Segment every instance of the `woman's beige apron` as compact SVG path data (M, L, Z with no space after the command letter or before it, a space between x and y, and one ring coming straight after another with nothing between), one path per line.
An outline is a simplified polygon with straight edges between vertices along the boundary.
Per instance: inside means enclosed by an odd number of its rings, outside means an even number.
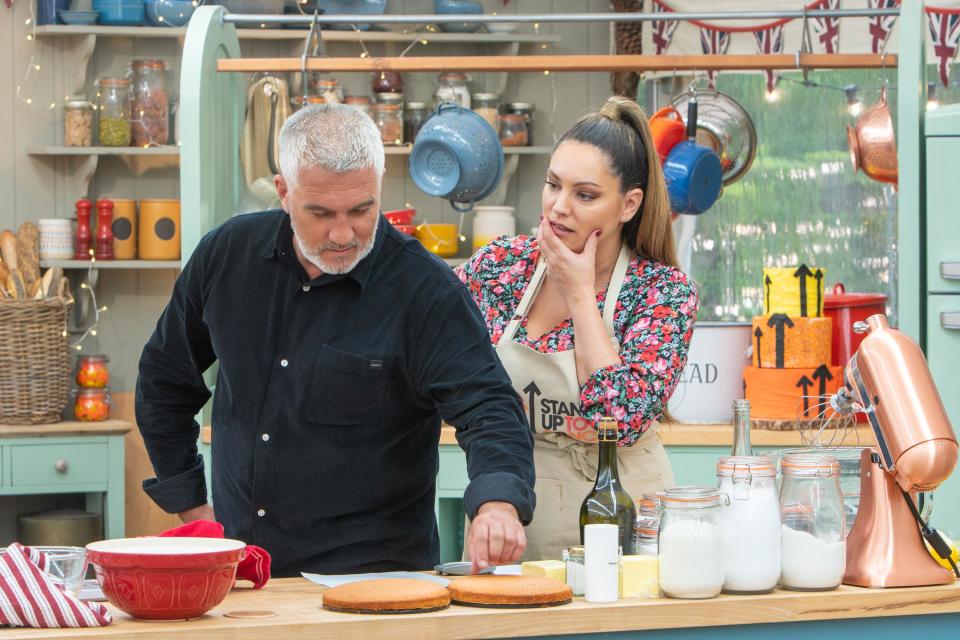
M592 420L585 420L579 413L581 387L577 377L575 350L544 354L513 340L516 332L537 294L546 272L545 262L540 259L530 283L497 346L496 350L517 392L523 400L534 436L534 453L537 503L533 522L526 528L527 546L523 560L560 559L563 548L579 544L579 511L584 498L592 488L595 480L597 463L596 431ZM629 447L618 447L619 476L627 492L636 500L643 494L660 490L674 483L672 470L654 423L636 443ZM614 347L619 353L619 344L614 336L613 320L617 301L631 257L630 249L624 243L613 272L604 305L603 321Z

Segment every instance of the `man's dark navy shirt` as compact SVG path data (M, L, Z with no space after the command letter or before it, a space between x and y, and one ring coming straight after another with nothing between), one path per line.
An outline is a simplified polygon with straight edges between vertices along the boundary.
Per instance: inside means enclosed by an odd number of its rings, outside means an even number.
M227 535L266 548L272 555L274 576L290 576L302 571L330 573L427 569L439 561L439 546L434 507L441 418L457 428L457 440L466 453L470 480L463 502L470 518L484 501L512 502L526 525L534 510L532 440L521 403L495 353L479 311L449 267L381 217L373 249L350 273L309 278L295 255L289 217L281 210L237 216L204 236L175 284L173 294L142 354L136 392L136 418L157 477L144 481L144 489L165 512L178 513L208 502L195 416L211 395L201 374L216 361L219 365L213 403L212 493L215 512Z

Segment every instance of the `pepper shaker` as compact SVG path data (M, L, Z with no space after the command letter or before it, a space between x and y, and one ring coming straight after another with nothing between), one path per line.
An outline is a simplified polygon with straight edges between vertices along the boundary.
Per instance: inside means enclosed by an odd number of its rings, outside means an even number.
M73 258L76 260L89 260L92 238L90 228L90 221L93 204L89 199L83 198L75 202L77 221L77 226Z
M112 218L113 212L113 202L106 198L97 200L98 218L98 225L96 239L95 257L99 260L114 260L113 247Z

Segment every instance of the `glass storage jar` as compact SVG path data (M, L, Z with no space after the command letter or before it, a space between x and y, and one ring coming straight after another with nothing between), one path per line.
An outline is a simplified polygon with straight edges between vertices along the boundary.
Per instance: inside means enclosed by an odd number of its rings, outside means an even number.
M403 83L401 74L396 71L381 70L373 73L371 87L373 93L403 93Z
M409 102L405 104L404 115L404 139L408 142L414 142L417 134L423 123L430 116L428 105L424 102Z
M447 72L439 75L437 87L434 92L434 108L445 102L457 104L466 109L471 109L471 95L467 83L467 78L466 74L458 72Z
M371 105L371 116L380 131L382 140L384 145L399 145L403 144L403 123L401 117L399 106L394 104L384 104L379 103Z
M501 144L506 147L509 146L527 146L528 140L528 132L526 118L523 114L505 114L500 117L500 129L499 133Z
M337 79L333 78L323 78L318 83L316 91L317 95L321 97L326 104L338 104L344 102L344 96L342 87Z
M765 593L773 590L778 582L781 566L780 533L780 511L775 483L776 471L774 460L765 456L729 456L719 459L716 470L720 493L727 496L720 510L720 523L723 542L724 591L731 593Z
M135 146L163 145L168 143L169 100L165 84L165 63L160 60L134 60L131 64L131 73L133 81L132 92L132 143Z
M381 93L375 95L375 104L392 105L397 106L400 119L403 120L404 114L404 95L401 93Z
M106 386L110 379L110 372L107 368L107 363L111 361L107 356L98 354L93 355L77 357L77 385L85 388L98 389Z
M349 105L362 112L369 115L370 111L370 98L365 96L346 96L344 100L345 104Z
M634 553L638 555L650 555L656 557L658 550L657 537L660 520L659 501L656 494L644 494L640 499L636 500L636 507L637 517L635 531L635 542Z
M131 141L130 103L130 82L124 79L104 78L98 82L99 89L98 106L98 141L101 146L129 146Z
M583 546L574 546L562 550L562 559L566 566L566 584L571 587L574 596L583 596L585 589L585 552Z
M112 400L108 388L80 388L76 390L76 396L74 406L74 415L77 421L95 422L109 419Z
M710 598L720 594L723 584L722 538L720 533L719 516L721 497L717 488L701 486L681 486L664 490L659 496L662 513L658 538L659 578L661 590L669 597L695 599Z
M836 458L829 455L811 455L796 454L784 456L781 462L782 485L780 491L781 535L781 555L782 559L780 582L783 588L808 591L833 589L841 583L845 569L845 520L844 505L839 481L841 468Z
M472 96L472 110L482 117L499 133L500 126L499 121L499 112L500 98L498 94L494 93L477 93Z
M92 145L93 115L93 104L87 100L82 98L70 99L64 103L64 142L65 146L79 147Z
M532 146L534 137L533 117L535 109L534 103L528 102L515 102L507 104L506 113L516 113L524 115L527 123L527 129L528 135L527 140L527 146Z

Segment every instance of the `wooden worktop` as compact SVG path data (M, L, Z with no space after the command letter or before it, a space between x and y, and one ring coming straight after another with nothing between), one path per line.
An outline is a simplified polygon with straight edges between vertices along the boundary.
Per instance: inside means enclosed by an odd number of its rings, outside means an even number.
M960 613L960 585L872 590L845 586L829 592L799 592L781 591L757 596L722 596L708 600L624 600L611 604L590 604L577 597L572 604L547 609L494 609L453 606L441 612L407 615L360 615L331 612L321 609L323 588L300 578L272 580L264 589L235 588L221 605L198 620L171 622L138 622L110 607L115 616L114 624L100 629L53 630L23 629L0 630L0 638L29 639L60 637L94 637L110 640L143 640L182 637L192 640L337 639L445 640L542 636L655 629L690 628L732 625ZM277 614L271 618L242 619L223 616L231 611L270 611Z
M733 429L731 424L688 424L666 423L659 426L662 442L667 446L732 446L733 438ZM797 431L780 431L751 429L751 444L755 446L796 447L810 445L803 438L813 436L813 431L804 433ZM865 425L858 425L857 429L849 432L842 444L846 446L869 446L875 444L875 438L871 429ZM440 445L448 445L457 446L454 427L445 424L441 430ZM204 426L202 432L202 442L210 444L212 437L212 430L210 426ZM827 431L823 439L830 439L834 431Z
M22 437L57 437L83 435L87 436L94 435L122 435L130 431L133 425L129 422L122 420L108 420L99 422L63 421L55 423L31 425L0 425L0 438Z

